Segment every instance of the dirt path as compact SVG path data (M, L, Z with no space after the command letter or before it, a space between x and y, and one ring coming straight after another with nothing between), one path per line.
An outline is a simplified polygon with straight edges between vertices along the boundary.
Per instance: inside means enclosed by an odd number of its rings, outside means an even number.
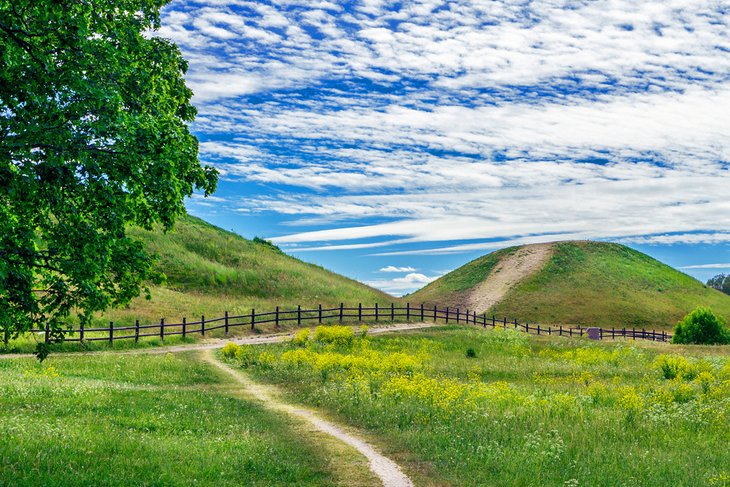
M517 284L533 274L543 268L552 254L553 244L549 243L527 245L503 259L491 272L483 282L476 286L472 292L467 298L468 309L480 312L485 311L502 300L508 291Z
M83 352L61 352L53 353L52 356L65 356L70 355L74 356L104 354L112 353L117 354L159 354L222 348L226 343L231 342L238 344L258 344L275 343L289 340L293 337L294 331L288 333L284 333L263 335L240 337L222 338L200 343L143 348L124 350L102 350ZM432 323L408 323L385 326L371 327L367 330L369 335L420 329L436 326ZM0 359L25 358L36 356L32 354L0 354Z
M261 384L254 382L244 374L233 369L215 359L209 349L204 354L204 360L232 377L236 382L242 386L244 392L249 394L262 402L265 407L284 413L309 423L317 430L331 436L355 449L368 459L370 470L380 479L384 487L412 487L413 483L401 470L399 466L391 460L379 453L374 447L355 435L344 430L344 428L319 417L315 412L283 402L279 398L275 387Z

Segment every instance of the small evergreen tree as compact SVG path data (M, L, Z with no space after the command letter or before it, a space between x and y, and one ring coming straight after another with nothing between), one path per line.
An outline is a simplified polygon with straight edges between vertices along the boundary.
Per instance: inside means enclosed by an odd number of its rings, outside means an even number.
M710 308L702 307L698 307L678 322L675 328L672 342L679 344L723 344L730 343L730 331L726 326L724 319L714 314Z

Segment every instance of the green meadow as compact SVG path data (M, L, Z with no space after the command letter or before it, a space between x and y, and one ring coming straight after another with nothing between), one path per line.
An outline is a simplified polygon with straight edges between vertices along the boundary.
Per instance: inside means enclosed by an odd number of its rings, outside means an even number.
M279 386L289 400L316 407L340 421L364 429L392 456L398 458L419 485L631 485L654 486L728 485L730 473L730 351L721 347L687 347L631 342L597 344L578 339L536 337L509 330L482 330L459 327L445 327L390 336L362 337L337 326L315 333L301 332L291 343L261 346L227 347L222 354L258 379Z

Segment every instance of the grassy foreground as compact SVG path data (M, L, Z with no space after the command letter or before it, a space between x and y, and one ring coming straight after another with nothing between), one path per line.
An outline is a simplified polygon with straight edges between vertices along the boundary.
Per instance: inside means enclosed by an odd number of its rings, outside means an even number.
M252 402L238 397L229 389L230 383L191 354L143 355L109 355L52 357L42 364L33 359L0 360L0 485L328 485L341 484L328 469L328 462L321 448L306 438L295 435L288 421Z
M594 344L579 340L534 337L509 330L487 331L448 327L394 337L361 338L334 327L310 337L303 331L292 343L251 347L228 346L227 356L261 379L284 387L291 400L318 406L337 418L372 432L390 454L402 459L412 476L419 471L434 484L441 485L631 485L654 486L728 485L730 477L730 350L717 347L685 347L635 343Z

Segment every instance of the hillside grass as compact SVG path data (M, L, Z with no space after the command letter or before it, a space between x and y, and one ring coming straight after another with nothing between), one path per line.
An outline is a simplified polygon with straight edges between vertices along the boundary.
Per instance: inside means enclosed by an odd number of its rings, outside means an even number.
M494 267L504 258L516 251L518 247L510 247L493 252L476 259L430 283L417 291L403 297L402 300L414 303L426 303L431 305L435 304L443 307L448 306L465 308L463 305L469 292L488 277Z
M586 326L622 327L673 328L680 319L698 306L709 306L718 314L730 319L730 297L706 286L693 278L642 253L618 244L591 242L566 242L555 244L553 255L545 267L510 291L501 302L486 312L513 317L517 317L522 321L546 323L579 324Z
M244 347L233 360L259 380L279 385L289 400L317 407L334 418L368 431L386 453L398 459L409 474L425 480L424 485L606 486L621 485L664 486L727 485L730 475L730 379L730 350L726 347L681 347L652 343L595 343L576 339L537 337L510 330L478 330L451 326L394 336L359 337L342 330L325 330L311 336L303 332L293 343Z
M44 485L48 486L99 485L338 485L344 482L330 470L326 452L308 436L300 436L288 420L266 410L256 402L236 396L229 380L188 352L184 354L137 355L53 356L41 364L33 359L0 360L0 483L4 485Z
M348 306L373 306L377 301L382 307L398 301L394 297L351 279L287 255L265 241L256 242L219 228L193 216L182 216L170 232L129 229L131 235L145 242L149 251L157 255L157 268L166 274L167 280L164 286L151 286L151 299L135 298L127 307L108 310L95 316L87 328L106 327L113 321L116 327L133 326L138 319L141 325L158 324L163 317L167 323L180 323L184 316L189 321L198 321L203 314L207 319L221 318L227 310L231 316L248 316L253 308L258 313L272 311L279 305L282 309L296 309L297 305L314 309L321 303L325 308L338 306L341 302ZM10 342L6 352L30 352L42 335L27 335ZM89 342L84 347L74 344L55 345L54 350L94 350L108 347L104 342ZM158 345L160 341L156 338L141 339L143 346ZM231 329L231 334L240 335L251 332L245 327ZM164 343L181 342L180 338L168 337ZM69 322L71 329L79 326L72 318ZM271 326L263 326L258 330L273 331ZM218 331L208 336L222 336L224 332ZM191 335L191 340L199 339L198 335ZM283 323L281 329L287 328L289 324ZM132 346L127 343L116 348Z

